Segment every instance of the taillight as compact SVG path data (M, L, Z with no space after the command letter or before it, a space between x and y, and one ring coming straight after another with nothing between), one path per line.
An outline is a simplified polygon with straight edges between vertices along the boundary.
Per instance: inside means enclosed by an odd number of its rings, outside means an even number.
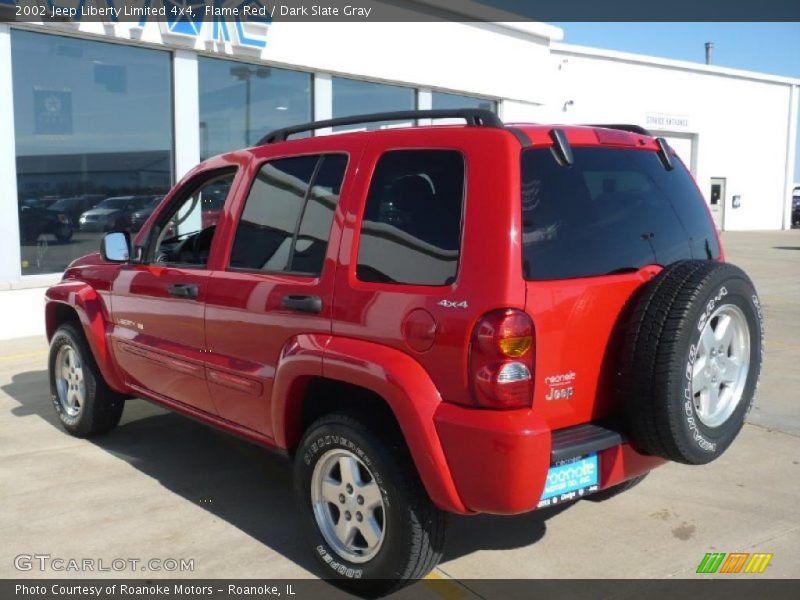
M469 365L473 396L476 404L483 407L501 409L521 408L531 406L533 392L534 328L532 321L525 312L514 309L503 309L486 313L474 327L471 343Z

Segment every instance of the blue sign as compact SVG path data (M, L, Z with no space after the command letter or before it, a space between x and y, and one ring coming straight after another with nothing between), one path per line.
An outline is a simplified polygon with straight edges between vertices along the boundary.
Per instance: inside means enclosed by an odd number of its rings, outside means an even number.
M596 453L565 464L553 466L548 470L544 491L541 500L563 495L582 490L598 485L599 481L598 468L598 458Z

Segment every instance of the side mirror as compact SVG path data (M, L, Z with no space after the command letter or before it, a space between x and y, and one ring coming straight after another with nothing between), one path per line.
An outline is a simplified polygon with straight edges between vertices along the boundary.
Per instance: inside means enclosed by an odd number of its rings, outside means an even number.
M130 258L130 235L126 232L112 232L107 234L102 238L100 251L103 260L111 262L127 262Z

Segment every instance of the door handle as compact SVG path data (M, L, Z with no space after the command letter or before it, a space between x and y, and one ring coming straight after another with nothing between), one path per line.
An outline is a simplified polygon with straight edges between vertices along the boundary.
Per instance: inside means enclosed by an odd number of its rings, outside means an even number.
M320 313L322 310L322 300L319 296L307 295L287 295L282 298L281 305L284 308L295 311L309 313Z
M197 298L199 289L197 285L184 283L177 283L169 285L168 291L171 296L182 298L195 299Z

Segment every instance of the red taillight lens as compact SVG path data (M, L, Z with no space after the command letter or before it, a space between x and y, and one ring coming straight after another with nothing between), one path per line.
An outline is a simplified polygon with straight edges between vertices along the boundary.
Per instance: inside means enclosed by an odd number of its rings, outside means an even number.
M507 409L527 407L531 405L533 390L534 328L531 319L525 312L514 309L503 309L488 313L478 322L474 329L471 343L469 365L474 399L477 405L488 408Z

